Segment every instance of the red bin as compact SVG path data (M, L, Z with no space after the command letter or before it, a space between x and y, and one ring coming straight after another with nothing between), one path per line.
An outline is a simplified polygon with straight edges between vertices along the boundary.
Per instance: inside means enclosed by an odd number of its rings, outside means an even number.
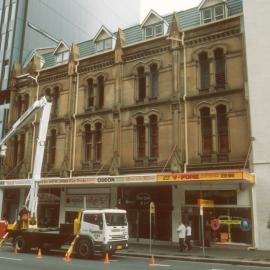
M6 233L7 231L8 222L5 220L0 220L0 238L1 240Z

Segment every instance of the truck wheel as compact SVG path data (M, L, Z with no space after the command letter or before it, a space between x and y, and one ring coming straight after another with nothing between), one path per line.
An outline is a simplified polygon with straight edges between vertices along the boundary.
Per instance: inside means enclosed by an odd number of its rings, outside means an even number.
M29 245L28 247L27 242L25 238L26 237L24 237L20 235L16 237L14 241L14 245L17 251L18 252L22 253L23 252L29 251Z
M83 259L87 259L93 256L93 247L92 243L89 240L85 239L80 239L77 245L77 253L79 257Z

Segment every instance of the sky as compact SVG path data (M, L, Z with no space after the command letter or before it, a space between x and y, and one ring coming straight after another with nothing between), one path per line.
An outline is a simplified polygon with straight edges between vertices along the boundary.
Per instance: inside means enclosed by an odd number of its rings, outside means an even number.
M157 13L163 16L171 13L175 11L179 11L188 9L199 5L201 1L202 0L141 0L141 8L140 21L142 22L143 20L147 15L151 9L155 10Z

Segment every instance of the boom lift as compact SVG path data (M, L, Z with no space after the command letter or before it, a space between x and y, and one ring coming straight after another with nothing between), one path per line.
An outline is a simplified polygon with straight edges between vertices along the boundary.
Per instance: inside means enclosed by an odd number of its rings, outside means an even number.
M32 177L30 190L26 199L25 207L29 212L29 225L32 226L37 224L37 214L38 196L38 192L39 182L41 178L41 171L44 153L45 144L51 108L52 105L50 101L49 97L44 96L39 100L35 101L32 105L13 125L11 129L4 137L0 142L0 148L6 148L5 143L11 137L23 127L30 122L34 115L42 109L42 113L40 121L39 131L36 148ZM28 225L24 223L24 225Z
M38 190L41 177L41 172L48 125L51 108L51 103L48 97L43 97L32 105L15 123L7 134L0 142L0 147L5 148L4 143L21 128L27 124L38 111L42 110L40 122L31 183L30 190L26 199L25 208L20 211L19 219L11 226L9 226L8 232L0 243L0 248L6 239L12 238L18 252L25 252L32 248L42 248L46 250L58 248L65 244L71 244L67 254L69 257L74 250L82 258L88 258L96 252L107 253L110 255L114 254L116 250L123 249L128 247L128 227L125 210L116 209L82 210L78 212L78 217L70 224L60 224L60 228L38 228L37 223Z

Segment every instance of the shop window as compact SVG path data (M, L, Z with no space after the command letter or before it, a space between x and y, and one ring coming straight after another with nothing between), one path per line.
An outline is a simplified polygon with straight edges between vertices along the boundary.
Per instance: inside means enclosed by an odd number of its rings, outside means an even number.
M143 101L145 99L146 95L146 79L144 67L139 67L137 71L138 71L138 101Z
M87 126L86 124L84 128L85 130L85 135L84 133L85 139L84 139L85 141L85 161L90 161L91 159L92 142L92 136L91 127L88 123Z
M101 123L96 123L95 125L94 142L94 149L95 157L94 157L96 162L100 162L101 161L102 147L102 134L101 130L102 126Z
M101 108L103 108L104 104L104 78L103 76L99 76L98 79L98 106L99 110Z
M209 61L208 56L206 52L202 52L199 54L199 58L200 74L200 80L201 84L200 86L200 90L208 90L209 88L209 81L210 77L209 70Z
M210 109L206 107L205 107L200 110L201 120L201 127L202 145L202 155L205 156L210 156L212 152L212 124L210 112Z
M214 51L215 60L216 72L215 76L216 82L216 88L225 88L225 60L224 53L222 48L219 48Z
M136 119L137 125L137 152L138 158L141 158L145 157L145 130L144 121L143 117L139 117Z
M235 190L187 190L189 191L185 191L185 203L189 205L197 205L197 200L201 198L201 199L212 200L214 201L214 205L236 205L237 203L237 191Z
M157 64L152 64L150 67L150 75L151 91L151 98L156 98L158 95L158 80L159 76Z
M228 130L228 121L227 117L226 106L224 105L220 105L216 107L217 117L217 123L218 143L218 155L220 160L221 158L222 162L225 158L226 161L228 158L229 147Z
M87 84L88 85L87 92L87 107L91 107L94 106L94 86L93 79L88 79Z
M155 115L151 115L150 118L149 132L150 138L150 158L157 158L158 156L158 127L157 116Z

